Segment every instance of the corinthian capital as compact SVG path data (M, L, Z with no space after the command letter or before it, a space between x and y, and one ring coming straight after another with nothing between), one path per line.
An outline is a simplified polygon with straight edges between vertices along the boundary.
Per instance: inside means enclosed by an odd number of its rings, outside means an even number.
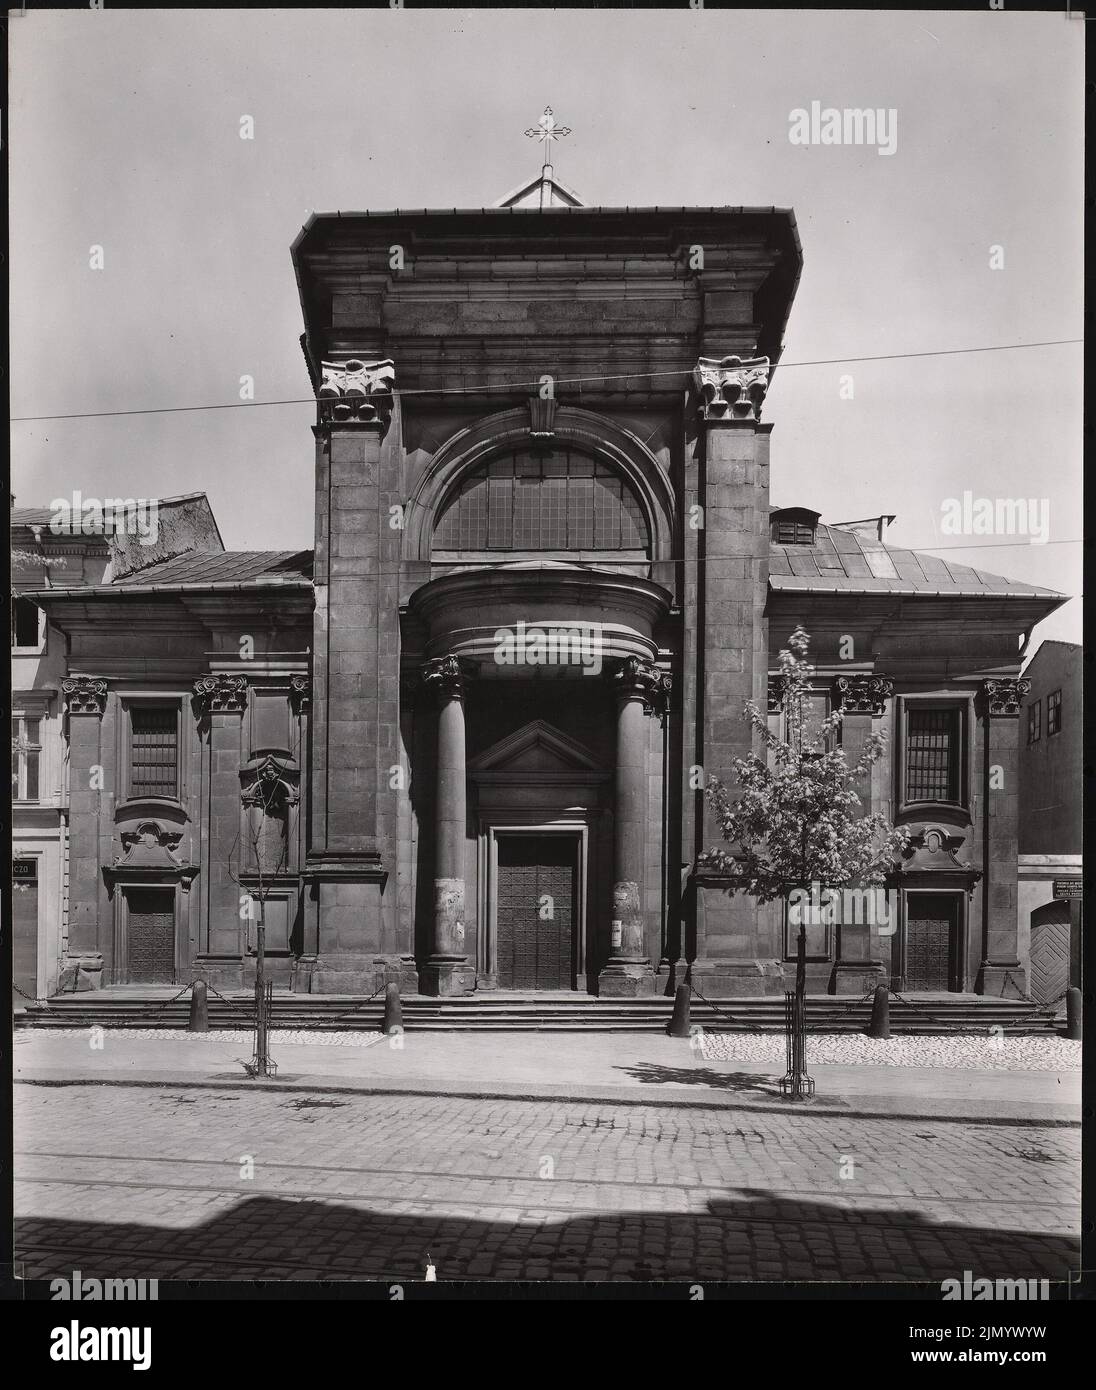
M883 676L863 674L836 678L836 704L847 714L870 714L879 718L884 712L887 699L893 694L893 681Z
M194 701L201 714L226 713L244 713L247 701L247 681L245 676L216 675L199 679L194 685Z
M982 693L986 710L990 716L1015 716L1019 714L1020 704L1031 688L1030 680L1019 678L998 678L982 680Z
M700 400L702 416L706 419L725 419L758 420L767 390L771 366L770 359L766 357L745 359L732 355L721 359L701 358L694 372L694 380Z
M391 413L395 375L394 361L388 359L372 362L352 358L342 363L322 362L322 379L318 392L321 420L325 422L386 426Z
M425 661L421 671L421 677L425 687L434 689L440 699L462 699L464 694L464 681L471 672L454 654Z
M618 696L622 698L632 698L637 696L642 699L645 711L649 713L665 710L672 684L672 677L653 664L631 655L624 660L618 668L610 674L610 680Z
M91 715L102 716L105 711L107 696L107 681L102 678L81 675L62 679L61 688L66 700L66 712L70 715Z

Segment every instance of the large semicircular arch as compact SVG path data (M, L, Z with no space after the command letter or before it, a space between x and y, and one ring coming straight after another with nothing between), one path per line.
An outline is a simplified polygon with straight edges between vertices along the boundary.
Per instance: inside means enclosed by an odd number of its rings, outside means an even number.
M500 451L529 445L531 420L527 409L513 408L482 419L452 436L434 455L409 499L404 524L404 560L430 562L434 524L443 503L465 475ZM559 441L572 444L615 465L631 485L642 508L650 532L652 561L673 559L674 497L670 483L656 459L638 438L611 419L577 407L560 406L556 413L552 431Z

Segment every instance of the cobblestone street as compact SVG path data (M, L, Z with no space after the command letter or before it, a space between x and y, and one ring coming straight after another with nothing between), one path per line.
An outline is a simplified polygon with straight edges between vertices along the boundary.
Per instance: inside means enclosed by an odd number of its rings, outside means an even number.
M201 1278L422 1279L429 1255L440 1279L902 1280L973 1276L1064 1279L1077 1262L1075 1233L1079 1222L1079 1130L1024 1125L673 1108L667 1106L415 1096L337 1096L149 1087L20 1085L15 1088L16 1255L27 1276Z

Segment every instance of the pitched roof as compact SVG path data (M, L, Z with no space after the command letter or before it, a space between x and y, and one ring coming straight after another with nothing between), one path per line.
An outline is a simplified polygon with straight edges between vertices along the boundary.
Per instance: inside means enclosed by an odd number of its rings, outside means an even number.
M312 574L313 552L307 551L260 551L190 552L128 574L113 584L111 588L127 588L152 586L167 587L188 584L214 585L225 583L236 584L250 582L265 584L310 579Z
M889 593L919 595L1038 598L1064 600L1067 596L1026 582L1012 580L933 555L888 546L861 531L818 524L814 545L783 545L773 542L770 547L770 587L775 591L870 593Z

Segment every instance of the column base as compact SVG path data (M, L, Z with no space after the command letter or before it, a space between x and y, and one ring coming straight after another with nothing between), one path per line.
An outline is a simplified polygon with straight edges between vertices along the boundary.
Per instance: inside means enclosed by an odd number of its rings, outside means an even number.
M433 959L426 962L419 971L419 986L422 994L433 997L467 996L475 993L476 981L475 967L465 958L460 959L438 960Z
M688 981L700 993L710 998L737 998L761 996L782 996L786 988L783 964L777 959L705 959L692 961L688 969ZM795 966L791 967L793 983Z
M58 981L58 993L99 991L102 987L104 967L104 956L100 953L69 953L63 962Z
M604 967L598 977L598 997L632 998L653 996L656 992L657 984L654 972L648 963L611 963Z
M1020 999L1027 994L1027 972L1018 960L1016 962L994 963L983 962L980 967L975 988L975 994L1010 999Z
M310 994L372 995L381 982L371 954L357 953L333 953L317 957L310 973Z
M835 995L861 997L876 988L878 984L886 982L887 975L880 960L838 961L833 965L828 992Z
M417 994L419 990L419 975L414 958L410 955L389 955L375 956L373 962L376 973L376 983L375 988L381 985L397 984L401 994Z

